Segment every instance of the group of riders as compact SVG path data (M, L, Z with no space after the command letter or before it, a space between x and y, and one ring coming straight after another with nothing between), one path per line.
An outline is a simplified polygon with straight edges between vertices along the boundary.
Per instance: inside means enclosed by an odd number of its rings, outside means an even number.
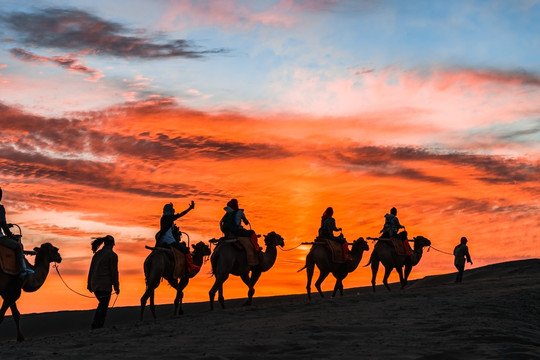
M156 236L157 246L171 246L176 248L186 255L187 272L200 269L194 264L188 248L185 243L180 241L181 233L175 224L174 221L183 216L193 209L195 205L193 200L187 209L179 213L176 213L172 203L166 204L163 209L163 213L160 223L160 230ZM219 222L220 228L223 234L222 240L232 239L240 237L248 238L256 253L260 253L262 250L258 243L258 236L254 230L244 228L243 225L250 226L250 224L243 209L239 208L238 200L233 198L228 202L224 208L225 213ZM327 239L340 243L343 256L345 260L351 260L349 253L348 243L342 232L342 229L337 227L335 219L333 217L333 207L328 207L323 213L317 239L323 241ZM397 214L397 210L394 206L388 214L384 215L385 221L383 228L380 231L380 239L396 239L401 240L406 257L412 255L412 250L410 246L404 226L400 224ZM341 232L336 236L334 232Z
M187 272L197 271L200 267L194 264L189 248L181 239L181 232L174 222L195 208L195 204L192 200L187 209L179 213L176 212L172 203L167 203L163 208L163 213L160 219L160 228L156 235L156 246L176 248L185 255ZM244 228L243 225L251 226L243 210L239 206L238 200L233 198L228 202L224 208L225 213L219 223L223 235L222 239L228 239L240 237L248 238L256 253L260 253L262 249L258 243L258 236L254 230ZM20 236L13 234L10 230L11 224L7 224L5 208L0 203L0 244L14 251L20 270L20 276L25 276L34 272L27 268ZM342 229L337 227L333 214L333 207L328 207L323 213L318 234L318 240L329 239L340 244L345 261L350 259L347 240L342 233ZM412 251L408 243L406 231L398 232L405 227L399 223L397 216L397 210L394 206L384 217L386 222L380 232L382 238L397 238L403 240L403 244L406 255L411 255ZM0 187L0 202L2 198L2 191ZM335 236L336 231L341 233Z

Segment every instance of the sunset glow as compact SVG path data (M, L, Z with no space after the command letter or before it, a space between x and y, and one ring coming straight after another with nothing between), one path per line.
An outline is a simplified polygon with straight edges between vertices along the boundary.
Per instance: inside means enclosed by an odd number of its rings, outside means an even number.
M71 1L27 2L0 0L0 129L0 182L8 222L21 225L26 250L48 241L59 247L63 260L58 269L71 288L86 295L86 277L91 259L90 238L110 234L116 238L121 292L115 306L137 306L144 289L143 262L157 230L164 203L173 202L178 213L195 200L196 209L176 222L193 243L221 236L218 224L227 200L236 197L257 233L278 232L286 242L273 268L261 276L254 297L305 292L306 274L300 271L310 247L299 244L315 239L323 210L332 205L336 221L348 240L378 236L386 214L393 205L411 236L424 235L434 245L411 274L412 279L454 271L452 251L461 236L467 236L474 267L510 260L539 257L540 193L540 3L536 1L497 2L361 1L164 1ZM37 293L24 293L18 303L22 313L95 308L97 301L69 291L52 268L46 283ZM207 301L212 281L209 261L185 289L184 302ZM357 270L343 281L346 288L369 285L371 274L366 265L373 245L372 241ZM225 284L225 298L245 297L247 289L239 279L232 276ZM174 290L164 282L157 290L156 303L172 303ZM322 284L325 291L333 288L332 276Z

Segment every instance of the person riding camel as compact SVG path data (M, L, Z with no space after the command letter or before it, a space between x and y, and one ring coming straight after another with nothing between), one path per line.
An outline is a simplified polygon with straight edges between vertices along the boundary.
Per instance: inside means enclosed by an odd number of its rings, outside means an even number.
M341 228L337 228L335 220L333 217L333 207L328 207L323 214L321 218L321 225L319 229L319 237L329 239L337 242L341 244L343 255L346 260L351 260L349 253L348 244L342 233L335 237L334 232L340 231L341 233L342 229Z
M388 213L384 216L385 220L385 223L383 227L380 231L382 238L397 238L402 240L404 249L407 257L413 254L407 238L407 233L408 232L404 231L398 234L400 228L405 230L405 226L401 225L397 216L397 209L394 207L392 207L389 214Z
M0 244L14 251L21 270L19 276L23 277L35 273L32 269L27 268L23 250L23 245L10 230L11 224L8 224L6 220L6 212L4 206L0 203ZM0 187L0 202L2 199L2 190Z
M185 256L187 267L187 271L191 273L192 271L199 270L200 266L195 265L188 247L182 242L180 242L180 232L173 221L185 215L195 207L194 201L191 202L188 208L180 213L176 213L172 203L165 204L163 210L163 214L160 220L160 228L159 235L157 239L158 244L164 244L176 248L182 252Z
M239 208L238 200L234 198L228 202L226 207L224 207L225 213L220 222L220 230L224 233L225 237L234 236L249 237L257 253L262 251L262 249L258 243L258 238L254 230L243 229L242 222L246 225L250 224L245 215L244 210Z

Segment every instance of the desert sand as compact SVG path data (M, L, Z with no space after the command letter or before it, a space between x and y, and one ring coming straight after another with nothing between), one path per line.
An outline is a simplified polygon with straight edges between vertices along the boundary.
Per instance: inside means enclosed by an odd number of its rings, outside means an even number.
M343 297L330 298L330 292L322 300L316 292L310 303L305 294L261 298L255 297L253 307L242 307L240 299L226 301L226 310L218 308L210 313L208 302L184 304L185 314L172 319L172 305L158 306L158 319L154 321L148 311L143 322L138 321L139 307L112 308L108 315L105 329L89 330L93 311L74 311L23 315L20 322L27 341L16 343L14 321L8 316L0 326L0 359L183 359L329 359L540 359L540 258L495 264L465 271L463 283L454 284L455 274L432 276L410 282L406 289L400 290L398 284L391 284L392 292L379 285L374 294L370 287L346 289Z

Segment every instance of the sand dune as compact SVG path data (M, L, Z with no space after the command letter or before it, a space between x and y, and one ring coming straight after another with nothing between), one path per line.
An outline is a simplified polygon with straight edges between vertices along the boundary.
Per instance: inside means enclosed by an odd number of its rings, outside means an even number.
M138 307L114 308L110 310L105 329L89 331L93 311L75 311L24 315L21 321L27 342L17 343L12 319L8 316L0 326L0 359L100 359L117 358L146 359L150 358L227 359L273 358L288 359L360 358L377 359L540 359L540 258L496 264L466 271L463 284L453 284L454 274L431 276L411 282L402 292L397 284L391 284L392 293L378 285L376 294L368 287L347 289L343 297L320 299L316 293L311 303L305 294L254 299L254 307L241 307L241 300L226 301L227 309L208 312L208 303L185 304L185 315L171 319L172 305L158 307L158 320L154 322L148 312L144 322L138 322Z

